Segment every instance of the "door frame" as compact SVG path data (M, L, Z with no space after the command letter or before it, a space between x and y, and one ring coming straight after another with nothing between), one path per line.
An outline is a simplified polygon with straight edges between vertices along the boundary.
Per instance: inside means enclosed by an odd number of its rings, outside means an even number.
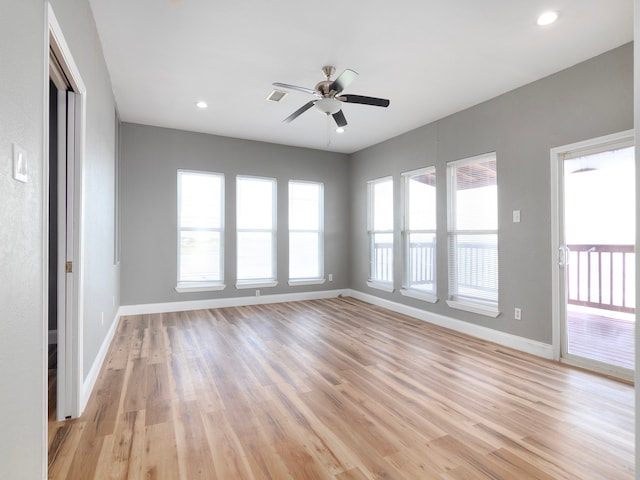
M58 268L64 270L66 261L72 261L72 273L64 274L65 281L58 283L58 288L65 291L58 294L60 299L65 298L64 318L58 318L58 385L64 393L58 396L56 420L79 417L83 409L81 393L83 377L82 359L83 355L83 258L83 172L85 144L86 88L52 8L48 1L46 11L48 31L45 60L46 84L44 99L45 103L45 124L44 159L49 157L49 91L50 53L51 51L68 82L75 101L69 113L72 118L72 123L65 122L68 146L66 156L71 161L72 181L68 187L61 178L59 184L63 191L59 192L59 196L72 198L72 204L69 212L73 227L65 236L65 244L72 248L67 249L65 261L59 263ZM49 184L49 173L48 162L43 162L43 196L45 203L44 212L48 212ZM43 215L43 245L45 266L48 265L48 243L49 215ZM44 298L48 298L48 276L45 275ZM66 158L60 158L59 162L66 162ZM49 319L45 318L45 327ZM61 221L67 215L60 217Z
M563 334L562 323L567 301L563 277L565 270L559 266L561 256L565 253L560 251L564 246L562 242L564 236L561 231L564 223L563 213L560 209L563 193L561 188L562 172L561 166L566 154L579 152L587 154L594 150L600 150L608 144L612 146L628 141L632 146L635 142L634 130L624 131L587 140L553 148L550 151L551 197L551 267L552 277L551 281L552 299L552 344L553 360L564 362L617 377L628 381L633 381L633 372L619 367L611 366L598 362L568 360L562 357L562 346L566 339Z

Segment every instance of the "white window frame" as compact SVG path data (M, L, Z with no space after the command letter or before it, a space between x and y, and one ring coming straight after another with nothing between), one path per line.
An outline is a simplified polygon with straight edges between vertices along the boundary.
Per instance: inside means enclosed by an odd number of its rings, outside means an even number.
M224 282L224 240L225 222L224 213L225 209L224 205L225 193L225 174L214 172L179 169L177 172L177 283L175 289L179 293L223 290L226 286ZM220 194L220 228L209 227L207 228L197 227L182 227L181 222L182 194L180 175L193 175L219 177L221 183ZM219 268L220 274L220 280L200 281L184 281L180 279L181 253L181 233L185 231L219 232L220 238L220 250L219 254L220 262Z
M393 228L385 230L374 230L374 209L375 205L374 196L374 189L377 184L390 181L392 189L392 202L393 200L393 176L387 176L369 181L367 182L367 200L368 222L367 226L369 243L369 261L370 265L367 286L389 292L394 292L394 261L393 257L394 249L394 232ZM391 264L390 268L391 278L390 282L374 278L375 263L375 237L380 234L390 234L392 238L391 253Z
M437 303L436 265L437 261L436 248L437 246L436 241L437 225L434 225L432 229L412 229L409 218L410 206L410 182L412 178L419 175L436 174L436 170L435 166L430 166L402 173L401 193L402 201L402 227L403 249L403 283L400 292L402 295L433 303ZM411 249L410 240L412 234L433 234L434 238L433 255L433 263L431 275L433 279L433 292L428 292L412 287L411 280ZM436 210L436 199L434 199L434 210Z
M496 302L470 297L460 296L453 292L451 285L457 278L456 252L452 250L453 237L460 235L495 235L498 243L499 239L498 226L494 229L459 230L455 224L456 214L456 172L458 167L486 161L492 159L497 161L496 151L447 163L447 207L448 219L447 223L448 233L448 253L449 297L446 303L452 308L466 311L495 318L500 314L498 290L496 293ZM496 275L498 275L499 263L499 254L496 269Z
M318 235L318 254L316 259L317 263L318 277L296 278L291 277L290 265L289 268L289 286L311 285L325 283L324 274L324 184L321 182L313 181L295 180L291 179L288 183L289 213L291 210L291 185L313 185L318 187L318 211L316 212L318 216L318 230L300 229L292 228L289 216L289 240L292 234L299 233L310 233ZM291 248L291 240L289 242L289 248Z
M268 177L263 177L247 175L236 175L236 277L238 274L239 250L238 245L238 234L242 232L251 233L270 233L271 239L271 276L267 278L255 279L242 279L237 276L235 287L238 289L244 289L274 287L278 285L277 278L277 179ZM240 190L238 186L241 179L270 182L273 186L272 191L272 213L271 229L250 229L238 227L239 203Z

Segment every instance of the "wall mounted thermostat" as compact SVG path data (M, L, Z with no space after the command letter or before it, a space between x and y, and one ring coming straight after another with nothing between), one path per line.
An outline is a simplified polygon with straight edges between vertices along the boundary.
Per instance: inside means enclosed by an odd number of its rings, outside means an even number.
M13 178L18 181L27 183L28 179L28 158L26 150L13 142Z

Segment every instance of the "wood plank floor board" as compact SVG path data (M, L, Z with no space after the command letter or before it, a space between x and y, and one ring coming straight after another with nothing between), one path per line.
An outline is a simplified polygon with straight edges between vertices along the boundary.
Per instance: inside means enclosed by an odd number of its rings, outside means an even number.
M545 360L407 317L349 297L299 302L122 317L87 409L81 418L65 422L49 421L49 478L75 480L107 479L236 480L327 480L534 479L545 480L604 479L629 480L634 478L633 386Z

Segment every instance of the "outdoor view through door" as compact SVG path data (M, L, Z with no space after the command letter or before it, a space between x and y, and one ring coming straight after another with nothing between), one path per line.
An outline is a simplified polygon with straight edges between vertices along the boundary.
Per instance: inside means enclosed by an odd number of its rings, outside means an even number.
M566 152L563 159L563 179L565 291L564 355L578 357L624 369L634 369L635 268L635 202L634 145L616 144L572 154Z

